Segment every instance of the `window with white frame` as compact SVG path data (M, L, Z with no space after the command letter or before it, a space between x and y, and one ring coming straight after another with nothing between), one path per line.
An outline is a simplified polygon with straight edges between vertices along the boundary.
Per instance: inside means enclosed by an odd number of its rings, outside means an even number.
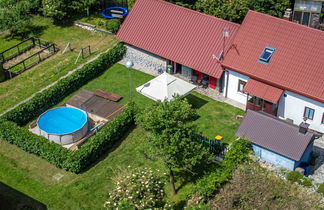
M246 84L246 82L241 80L238 80L238 90L236 91L243 93L244 93L244 88Z

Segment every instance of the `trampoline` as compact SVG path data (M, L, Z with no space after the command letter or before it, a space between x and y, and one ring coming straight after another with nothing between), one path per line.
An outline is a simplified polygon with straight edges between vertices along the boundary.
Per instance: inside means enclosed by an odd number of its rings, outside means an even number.
M126 8L122 7L109 7L105 9L104 9L101 13L102 16L108 19L124 18L128 13L128 10Z
M62 145L70 144L79 140L87 134L88 130L88 124L87 113L79 109L70 107L61 107L57 108L51 109L41 115L37 121L38 126L40 134L49 140Z

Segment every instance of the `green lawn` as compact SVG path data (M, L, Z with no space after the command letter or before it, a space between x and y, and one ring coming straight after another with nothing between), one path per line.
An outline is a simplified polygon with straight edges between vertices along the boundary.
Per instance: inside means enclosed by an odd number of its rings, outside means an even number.
M18 76L10 80L0 83L0 113L36 92L47 85L55 81L60 77L66 74L66 73L97 54L106 50L116 44L117 40L113 36L100 33L95 33L73 26L59 26L52 24L51 20L46 18L36 16L33 18L34 28L34 35L43 39L56 43L61 51L41 63ZM19 42L20 40L11 39L0 33L0 50L3 50ZM79 60L77 64L74 63L78 55L80 46L84 47L90 45L91 47L92 55ZM68 42L70 42L75 51L61 54Z
M243 115L243 111L230 105L220 102L211 99L198 93L195 92L186 97L188 100L197 110L199 117L196 121L201 134L209 138L213 138L217 135L222 135L226 141L232 138L236 129L239 124L239 121L235 119L236 115ZM124 65L116 64L102 75L87 84L81 88L93 91L100 89L118 94L124 97L120 102L121 104L125 104L129 102L129 77L128 70ZM133 100L141 107L154 103L154 101L138 93L135 88L143 84L154 77L136 70L132 70ZM65 101L75 93L65 99Z
M145 140L147 134L142 128L136 127L125 135L125 139L121 140L112 151L105 155L95 164L89 169L83 173L78 175L56 168L43 159L25 152L15 146L0 140L0 181L38 201L44 204L50 209L101 209L109 191L114 187L111 180L118 173L123 170L127 170L127 166L136 167L150 167L155 169L159 169L163 172L166 171L160 161L148 159L145 154L147 150ZM196 93L191 94L187 99L196 107L200 117L196 122L203 134L212 137L218 134L223 135L228 142L232 138L239 121L235 120L235 114L242 114L242 111L238 109L220 102L215 101ZM129 101L129 90L128 69L117 63L97 78L91 81L80 89L94 90L101 89L122 95L124 97L120 103L126 105ZM144 107L155 102L137 93L134 89L152 78L153 77L138 71L132 69L133 89L133 99L140 107ZM168 200L184 203L194 183L185 179L180 179L176 171L176 186L178 190L177 196L171 196L169 185L166 178L166 188ZM57 181L52 177L59 173L65 175L61 180ZM229 126L223 125L224 121ZM64 100L65 101L73 95L73 94Z

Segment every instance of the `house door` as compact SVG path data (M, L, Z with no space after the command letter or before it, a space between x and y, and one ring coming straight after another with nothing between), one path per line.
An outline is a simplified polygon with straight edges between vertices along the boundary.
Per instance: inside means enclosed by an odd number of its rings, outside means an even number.
M175 67L176 71L175 73L181 74L182 70L182 65L177 63L176 63Z
M248 109L256 111L262 110L262 105L261 101L262 103L261 99L255 96L251 95L248 94L247 104L246 109Z
M248 95L248 99L246 109L255 110L255 111L259 111L261 110L269 114L273 115L277 115L277 105L272 103L265 100L252 95Z
M191 79L192 73L192 69L182 65L182 69L181 67L182 71L181 69L182 73L181 71L182 76L187 77L185 78Z

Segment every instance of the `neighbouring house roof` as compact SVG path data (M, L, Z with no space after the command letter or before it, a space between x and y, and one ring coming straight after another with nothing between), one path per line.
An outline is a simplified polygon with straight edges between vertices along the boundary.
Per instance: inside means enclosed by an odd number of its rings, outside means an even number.
M253 95L275 104L278 104L278 102L283 92L283 90L266 84L252 79L249 79L247 83L244 88L244 92L246 92Z
M314 139L314 134L310 132L303 134L299 132L299 127L295 125L289 123L274 116L267 114L263 112L259 112L248 110L240 125L235 135L239 137L245 138L249 140L254 144L258 145L274 152L282 155L294 160L299 161L304 153L307 147Z
M173 99L175 95L184 96L188 95L191 92L197 87L185 81L171 75L165 72L164 73L153 79L141 86L137 88L136 87L137 93L138 92L151 99L157 101L162 101L166 100L169 101Z
M173 4L160 0L136 0L135 4L122 25L117 34L117 38L128 44L133 45L142 49L202 72L209 75L217 78L221 77L223 70L218 60L215 59L215 56L219 56L223 50L224 39L223 36L224 29L229 29L230 36L226 39L225 52L231 42L240 25L204 14Z
M234 40L230 49L225 56L223 64L226 68L239 72L252 78L283 89L294 92L324 103L324 90L323 86L324 76L324 32L319 30L315 29L257 12L249 10ZM268 64L262 64L258 59L266 46L274 48L274 52Z

